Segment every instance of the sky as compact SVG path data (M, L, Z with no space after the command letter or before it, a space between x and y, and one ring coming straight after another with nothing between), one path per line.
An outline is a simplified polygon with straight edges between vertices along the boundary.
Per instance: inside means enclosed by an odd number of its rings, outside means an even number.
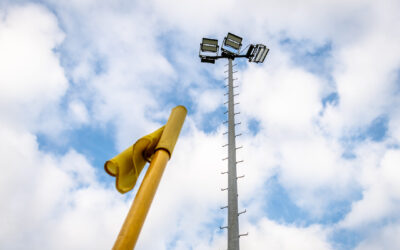
M244 45L262 43L271 49L263 65L236 59L239 122L237 144L243 146L236 157L244 162L238 166L238 174L246 177L238 180L239 210L247 210L239 218L240 232L250 234L240 238L241 249L272 249L276 250L317 249L400 250L400 62L400 2L396 0L274 1L248 0L194 1L128 0L12 1L0 0L0 157L2 164L0 179L0 249L111 249L138 187L124 195L117 192L114 179L104 172L103 163L131 145L138 139L163 125L175 105L186 105L188 115L172 157L167 167L135 249L180 250L226 249L226 231L218 229L226 224L226 211L219 208L227 203L226 177L220 173L226 170L226 138L225 107L226 62L221 60L214 64L201 64L198 55L201 38L206 37L222 40L228 32L242 36Z

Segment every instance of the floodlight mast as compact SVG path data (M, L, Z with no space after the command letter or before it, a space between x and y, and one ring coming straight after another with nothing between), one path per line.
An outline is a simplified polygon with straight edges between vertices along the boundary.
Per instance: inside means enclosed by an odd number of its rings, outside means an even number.
M240 55L240 49L242 45L242 38L231 33L229 33L224 39L223 45L226 47L221 47L222 52L218 56L218 43L216 39L203 38L200 48L199 55L201 59L201 62L214 64L216 60L224 58L228 59L228 103L227 101L228 107L228 133L228 157L226 158L228 161L228 172L222 172L222 174L228 173L228 187L221 190L228 190L228 205L223 207L228 209L228 225L220 228L228 228L228 250L240 250L239 238L248 234L239 234L239 215L247 211L238 212L238 200L237 179L245 176L237 177L237 173L236 164L243 161L236 162L236 150L240 148L236 148L236 137L238 136L235 131L235 126L241 123L235 123L235 115L239 114L235 112L235 106L234 97L239 94L234 94L234 88L238 86L233 86L234 79L233 76L233 60L236 58L248 58L250 62L262 63L264 60L269 50L265 45L258 44L256 45L250 45L246 54ZM209 52L213 53L211 56Z

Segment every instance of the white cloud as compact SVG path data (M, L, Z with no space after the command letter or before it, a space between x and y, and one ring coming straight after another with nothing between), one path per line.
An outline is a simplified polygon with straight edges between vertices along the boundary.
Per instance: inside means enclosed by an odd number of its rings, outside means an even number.
M28 5L23 7L11 7L0 12L1 17L0 26L0 112L3 122L6 122L15 127L20 127L29 124L33 129L45 132L37 123L41 122L45 124L54 122L43 118L45 112L52 112L50 107L58 104L58 100L65 92L68 85L64 72L59 62L59 55L52 51L62 42L64 35L58 27L56 18L44 8L36 5Z
M359 227L363 227L372 223L378 223L383 219L387 219L392 220L398 217L398 211L400 208L400 185L399 187L400 179L399 169L400 161L400 150L391 149L383 151L383 155L377 159L366 156L360 163L366 165L361 170L361 183L364 187L363 198L360 200L353 203L351 210L340 224L342 226L350 228ZM373 154L368 147L361 155ZM373 162L368 165L368 161ZM378 161L377 163L373 161Z
M359 244L355 249L358 250L381 250L379 249L395 250L399 248L400 242L398 235L400 234L400 225L398 224L391 224L379 230L373 230L364 241Z
M280 250L311 249L319 249L323 250L328 249L332 249L328 240L328 231L319 226L299 227L292 225L281 225L263 218L257 225L249 227L250 233L248 237L241 238L243 249L275 249Z
M3 224L0 228L0 241L3 248L10 249L21 249L29 245L29 249L74 249L78 248L97 249L112 245L114 238L128 206L114 190L107 189L98 183L94 169L83 156L72 150L62 156L58 156L41 152L38 148L35 136L29 133L21 133L1 126L0 131L2 142L0 149L0 156L5 167L2 172L0 186L1 196L6 202L0 207L0 212Z
M71 117L71 120L76 122L79 124L83 124L88 123L89 119L88 114L88 112L84 103L80 101L73 101L69 103L69 113Z

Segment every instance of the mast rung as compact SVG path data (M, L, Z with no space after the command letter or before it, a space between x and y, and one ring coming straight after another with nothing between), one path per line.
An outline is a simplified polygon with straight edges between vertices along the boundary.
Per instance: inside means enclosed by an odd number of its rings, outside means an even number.
M225 111L224 114L226 114L230 111Z
M225 191L229 189L227 188L221 188L221 191Z
M236 150L241 149L244 147L242 146L235 148Z
M248 232L244 234L239 234L238 238L239 236L239 238L243 236L248 236Z
M236 115L240 114L240 112L239 112L235 113L233 114Z
M233 86L233 88L236 88L240 86L238 86Z
M229 95L229 93L225 93L224 96Z
M222 206L224 207L220 207L220 209L224 209L229 207L227 206Z
M225 124L229 122L230 121L224 121L223 124Z
M247 212L246 209L243 211L238 213L238 215L239 217L242 213L243 214Z
M236 137L243 135L241 133L236 135L234 136Z
M227 172L221 172L221 174L227 174L229 172L225 171Z
M228 133L228 132L224 132L223 135L229 134Z
M225 147L229 145L227 144L226 144L221 147Z
M223 158L222 161L227 160L229 158L227 157L228 158Z
M236 94L232 95L234 96L238 96L240 94L238 93Z
M236 177L237 179L242 178L246 177L244 176L246 175L244 175Z
M237 105L241 103L239 101L238 103L234 103L234 105Z
M241 163L245 161L243 160L239 160L241 161L237 161L236 164L239 163Z
M227 229L228 229L228 226L221 227L220 225L220 230Z

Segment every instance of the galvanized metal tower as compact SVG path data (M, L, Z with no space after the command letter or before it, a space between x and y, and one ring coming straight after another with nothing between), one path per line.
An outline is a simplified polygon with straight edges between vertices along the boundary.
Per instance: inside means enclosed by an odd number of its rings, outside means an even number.
M235 133L235 128L239 123L235 123L235 116L240 113L235 113L235 107L238 103L233 102L238 93L234 94L234 89L238 86L234 86L233 69L233 62L237 57L248 58L250 62L261 63L264 61L269 49L264 45L260 44L254 45L250 45L246 54L240 55L240 49L242 45L242 38L231 33L229 33L224 39L221 55L219 52L218 40L215 39L203 38L200 48L199 55L203 63L215 63L215 60L223 58L228 59L228 84L224 87L228 87L228 92L224 95L228 95L228 101L225 103L228 104L228 109L226 113L228 114L228 120L225 122L228 123L228 144L224 145L228 147L228 157L222 160L228 160L228 171L221 173L224 174L228 174L228 187L221 190L223 191L228 190L228 205L220 208L228 208L228 225L220 228L222 229L226 228L228 231L228 250L240 250L239 238L248 234L239 234L239 215L247 211L238 212L238 196L237 179L245 176L237 176L237 172L236 165L241 162L236 160L236 150L240 148L236 148L236 137L240 135Z

